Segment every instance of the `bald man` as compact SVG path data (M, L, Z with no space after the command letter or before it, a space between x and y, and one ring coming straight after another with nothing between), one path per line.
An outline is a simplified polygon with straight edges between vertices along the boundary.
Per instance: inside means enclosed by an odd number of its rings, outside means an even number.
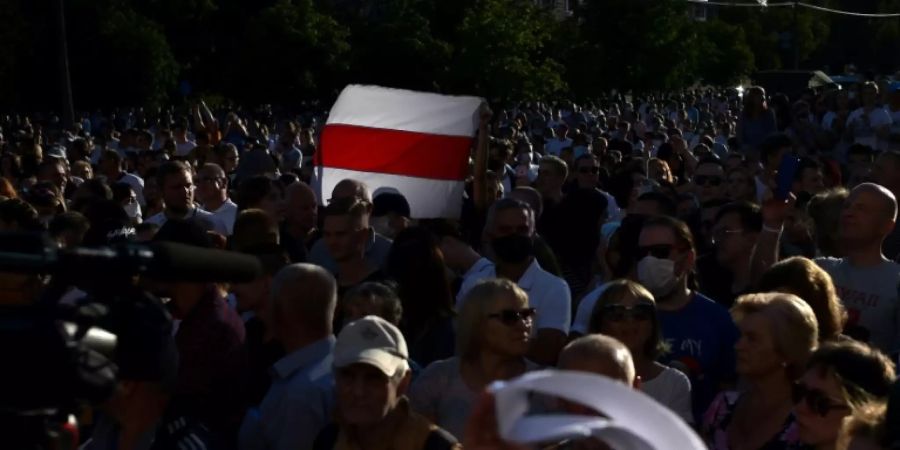
M365 253L365 260L371 266L380 268L384 267L392 242L391 240L377 233L370 227ZM345 198L356 198L372 202L372 197L367 186L361 181L350 179L346 179L339 182L334 188L329 201ZM323 267L333 274L337 273L338 265L325 245L324 240L320 239L315 242L310 250L308 261L319 266Z
M281 228L281 245L289 255L291 262L302 262L307 260L307 248L316 234L318 215L318 204L316 196L311 187L303 182L296 182L286 187L286 205L285 218Z
M849 313L849 319L845 327L846 334L869 343L890 354L900 350L900 305L898 301L898 286L900 282L900 265L886 258L882 252L883 242L892 231L896 222L898 206L894 194L883 186L872 183L862 183L852 190L844 206L839 223L839 241L845 254L844 258L819 258L815 261L831 275L839 296Z
M361 181L350 179L344 179L337 184L333 189L331 198L329 202L337 199L355 197L372 203L372 198L367 185Z
M619 341L613 338L598 334L582 336L568 344L561 352L558 365L558 369L587 373L604 376L624 383L629 386L636 386L636 373L631 354L627 347ZM559 407L568 414L583 415L602 415L602 405L600 410L596 410L585 405L565 400L559 400ZM609 446L593 437L573 442L573 448L589 450L611 450Z
M283 268L273 278L271 288L270 323L276 338L281 342L286 355L272 366L273 381L269 391L258 408L253 408L248 412L240 431L239 449L261 449L282 450L311 448L316 435L330 420L333 408L334 382L331 366L335 340L331 329L337 298L337 287L334 278L322 268L311 264L294 264Z
M228 193L229 181L224 170L218 164L207 163L198 171L195 195L197 200L205 210L211 213L225 225L228 235L232 234L238 210L237 205L229 199Z
M608 377L622 382L630 386L636 386L636 373L631 353L623 343L611 337L598 334L594 334L581 337L570 342L562 351L559 358L558 369L591 373Z

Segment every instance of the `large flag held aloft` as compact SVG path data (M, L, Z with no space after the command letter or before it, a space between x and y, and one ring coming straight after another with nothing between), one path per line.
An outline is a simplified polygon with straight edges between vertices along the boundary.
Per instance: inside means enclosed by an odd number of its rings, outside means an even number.
M413 218L458 218L461 210L465 178L468 173L469 153L478 124L478 112L482 99L475 97L458 97L370 86L350 85L344 89L331 110L321 137L317 166L317 193L321 201L326 200L337 183L348 178L365 182L374 197L383 192L398 192L407 198Z

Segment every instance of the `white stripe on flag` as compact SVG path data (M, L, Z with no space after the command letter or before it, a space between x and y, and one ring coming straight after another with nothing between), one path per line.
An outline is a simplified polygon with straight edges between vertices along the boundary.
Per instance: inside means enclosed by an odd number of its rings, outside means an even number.
M478 125L478 110L482 100L476 97L460 96L451 96L386 88L376 86L350 85L345 88L333 106L326 124L340 124L415 132L428 134L473 137Z
M323 206L330 197L335 185L345 179L352 179L364 182L368 187L373 198L382 192L398 192L406 198L410 206L412 218L459 218L461 211L464 187L464 182L411 177L398 175L357 171L325 167L316 169L315 191L321 193L320 202Z

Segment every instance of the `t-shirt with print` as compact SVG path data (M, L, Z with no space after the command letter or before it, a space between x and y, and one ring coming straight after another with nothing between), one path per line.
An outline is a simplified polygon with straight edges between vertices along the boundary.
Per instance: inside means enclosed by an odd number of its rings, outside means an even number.
M853 266L848 260L835 258L818 258L814 261L831 276L838 294L849 315L845 329L847 333L858 338L864 338L867 334L869 343L887 353L892 353L900 350L900 307L898 307L898 286L900 286L900 264L892 261L885 261L876 266L866 267Z
M699 293L694 293L690 302L678 311L657 310L663 337L671 350L660 359L662 363L682 371L690 378L692 389L692 403L696 424L719 390L721 383L735 380L735 361L734 346L738 338L739 332L727 310L721 305Z

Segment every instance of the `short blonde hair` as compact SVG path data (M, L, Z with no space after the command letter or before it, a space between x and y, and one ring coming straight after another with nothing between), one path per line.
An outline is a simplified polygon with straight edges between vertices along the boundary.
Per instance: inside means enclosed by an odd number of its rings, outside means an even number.
M490 309L497 299L503 296L510 296L528 305L528 295L511 280L494 278L481 281L472 288L463 299L462 307L459 311L456 344L456 354L463 359L469 359L477 356L480 349L481 330L488 317Z
M794 379L798 378L802 373L809 358L815 349L818 341L818 326L815 314L810 306L796 295L784 293L760 293L746 295L739 297L731 309L731 314L734 320L738 325L748 315L757 313L765 315L770 323L775 345L775 350L786 359L788 374Z

